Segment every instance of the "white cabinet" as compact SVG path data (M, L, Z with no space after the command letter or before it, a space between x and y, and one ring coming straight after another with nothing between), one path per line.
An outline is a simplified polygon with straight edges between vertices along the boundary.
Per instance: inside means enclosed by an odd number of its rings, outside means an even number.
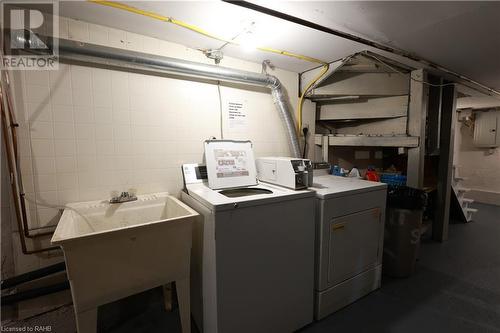
M500 134L498 134L499 129L500 125L500 111L489 111L485 112L475 112L474 133L474 145L478 147L496 147L500 146Z

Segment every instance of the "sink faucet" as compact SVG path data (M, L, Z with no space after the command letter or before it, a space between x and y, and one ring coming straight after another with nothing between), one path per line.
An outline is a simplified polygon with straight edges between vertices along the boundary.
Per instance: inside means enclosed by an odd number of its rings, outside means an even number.
M135 195L131 194L128 192L123 192L118 196L112 197L109 201L110 204L121 203L133 201L137 200L137 198Z

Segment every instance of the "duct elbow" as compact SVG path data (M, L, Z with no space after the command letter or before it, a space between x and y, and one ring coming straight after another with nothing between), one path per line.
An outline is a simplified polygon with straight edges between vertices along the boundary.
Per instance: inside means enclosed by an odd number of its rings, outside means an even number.
M274 90L278 90L281 86L281 82L280 81L276 76L270 75L266 75L266 79L268 83L267 86L274 91Z

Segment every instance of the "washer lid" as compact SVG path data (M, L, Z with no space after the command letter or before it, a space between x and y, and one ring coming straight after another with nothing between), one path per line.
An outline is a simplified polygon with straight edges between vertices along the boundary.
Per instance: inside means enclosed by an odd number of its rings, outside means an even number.
M241 187L255 185L257 184L256 169L254 156L251 141L219 140L207 140L205 143L205 153L207 170L209 187L212 189L219 189Z
M191 197L213 212L217 212L250 207L257 207L270 204L307 198L313 198L316 192L305 190L294 190L269 184L261 183L255 186L233 189L228 192L236 193L241 189L258 189L253 192L261 192L242 196L228 196L220 192L228 193L227 189L223 190L214 190L209 187L207 182L201 183L186 184L187 189L186 193Z

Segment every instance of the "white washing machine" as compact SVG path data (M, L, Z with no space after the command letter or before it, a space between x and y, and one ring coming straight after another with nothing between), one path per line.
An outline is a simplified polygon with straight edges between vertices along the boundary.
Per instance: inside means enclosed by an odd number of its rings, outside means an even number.
M314 301L314 192L305 190L297 191L266 184L237 186L239 176L231 177L232 189L213 190L209 186L203 168L191 164L182 166L185 177L185 190L180 194L183 201L200 213L200 219L195 223L193 240L191 306L193 316L198 327L205 333L224 332L292 332L313 321ZM252 171L241 173L247 181L252 178L256 183L255 164ZM226 158L220 165L230 165ZM207 161L213 155L207 154Z
M315 170L312 189L316 192L316 260L315 299L315 319L319 320L364 296L380 287L386 199L387 184L329 175L325 171L321 176L322 170Z

